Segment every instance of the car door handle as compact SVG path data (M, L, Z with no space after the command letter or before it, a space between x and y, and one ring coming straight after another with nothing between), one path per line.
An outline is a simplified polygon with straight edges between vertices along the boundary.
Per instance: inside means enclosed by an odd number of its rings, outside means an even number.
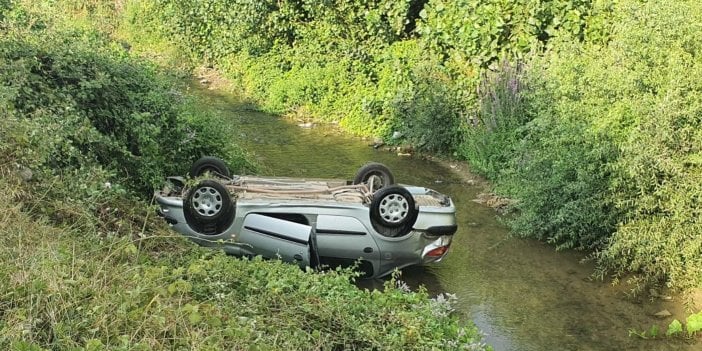
M371 247L367 247L363 249L363 252L366 253L371 253L373 252L373 248Z

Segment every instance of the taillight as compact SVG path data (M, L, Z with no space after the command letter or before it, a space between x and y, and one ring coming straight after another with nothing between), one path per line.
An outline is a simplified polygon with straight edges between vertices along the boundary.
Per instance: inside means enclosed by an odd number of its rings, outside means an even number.
M449 247L449 245L444 246L438 247L427 252L426 256L429 257L441 257L448 251Z

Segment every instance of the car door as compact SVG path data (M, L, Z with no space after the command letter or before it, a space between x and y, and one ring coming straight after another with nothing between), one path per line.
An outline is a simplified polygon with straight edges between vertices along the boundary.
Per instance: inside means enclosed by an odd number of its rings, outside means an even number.
M314 230L318 255L321 264L332 267L350 267L358 262L358 267L368 278L378 272L380 261L380 253L377 244L364 225L357 219L353 217L332 215L318 215Z
M243 222L243 227L238 237L238 241L240 245L247 245L246 250L251 252L255 255L260 255L264 257L273 259L278 258L284 261L296 263L302 267L310 266L310 238L312 231L311 226L287 220L261 214L247 214Z

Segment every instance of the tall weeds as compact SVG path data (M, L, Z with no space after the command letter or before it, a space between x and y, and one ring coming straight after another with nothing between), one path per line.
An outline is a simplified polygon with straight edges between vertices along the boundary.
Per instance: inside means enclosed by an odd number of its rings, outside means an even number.
M497 179L501 173L505 171L514 155L514 148L518 145L523 133L523 128L531 118L525 95L528 89L523 64L513 64L503 61L498 70L485 72L478 88L479 108L476 114L467 117L467 123L465 141L461 148L463 156L468 160L475 171L484 175L491 179Z

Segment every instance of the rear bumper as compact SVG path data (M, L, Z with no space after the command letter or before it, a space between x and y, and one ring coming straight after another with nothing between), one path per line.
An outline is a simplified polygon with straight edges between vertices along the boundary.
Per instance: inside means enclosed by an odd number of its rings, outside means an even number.
M452 235L442 235L435 240L431 242L423 248L421 256L422 263L432 263L441 261L448 253L452 240Z

